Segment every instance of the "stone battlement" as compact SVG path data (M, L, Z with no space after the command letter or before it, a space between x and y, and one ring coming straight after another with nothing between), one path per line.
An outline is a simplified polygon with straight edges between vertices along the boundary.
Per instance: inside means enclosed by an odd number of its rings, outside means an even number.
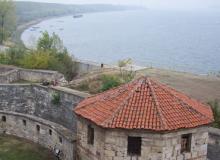
M10 83L15 82L20 80L24 80L34 82L40 82L44 80L50 81L55 80L65 79L64 78L64 76L58 72L57 71L43 70L37 70L27 69L19 68L11 66L0 65L0 83Z
M30 140L52 150L57 149L61 150L60 158L63 160L74 160L76 153L76 122L77 124L76 116L73 112L73 109L80 101L89 96L88 94L73 90L62 87L47 87L36 84L0 84L0 134L6 134L13 135ZM54 95L58 96L56 103L53 102L54 98Z
M47 87L39 85L33 84L35 85L25 84L0 84L0 110L20 113L27 114L39 117L61 125L73 131L77 130L76 129L76 117L73 112L73 108L83 99L90 95L88 94L61 87ZM56 94L59 98L58 104L53 104L54 94Z
M0 119L5 119L0 122L0 134L5 134L12 135L30 140L43 146L52 150L57 149L61 150L61 158L67 160L73 160L75 156L76 138L74 133L68 129L64 127L63 126L49 121L35 116L24 114L13 112L0 111Z

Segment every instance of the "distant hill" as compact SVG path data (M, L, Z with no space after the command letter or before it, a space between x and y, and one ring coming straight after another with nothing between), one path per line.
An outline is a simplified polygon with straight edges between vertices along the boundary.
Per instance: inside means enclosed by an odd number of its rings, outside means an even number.
M42 18L57 16L80 13L97 12L113 11L122 10L135 9L138 7L124 6L111 5L101 4L81 5L70 5L58 4L48 3L28 2L15 2L17 13L17 21L18 25L21 24L34 20Z

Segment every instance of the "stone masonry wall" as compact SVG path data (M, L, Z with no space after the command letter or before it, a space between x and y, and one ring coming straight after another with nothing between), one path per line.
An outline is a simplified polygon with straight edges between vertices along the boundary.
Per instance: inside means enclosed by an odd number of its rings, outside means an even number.
M19 71L20 79L30 81L36 82L40 82L44 80L45 80L49 81L62 79L64 76L56 71L39 70L34 70L24 69L20 69Z
M209 139L208 152L208 156L209 160L219 160L220 158L220 129L210 127L209 130Z
M63 160L75 160L76 150L76 146L75 144L76 140L75 136L72 131L69 130L65 128L60 125L54 123L37 117L18 113L12 112L10 112L0 111L0 134L5 134L12 135L30 140L43 146L53 151L55 148L61 150L61 154L60 158ZM2 119L4 115L6 119L5 123ZM40 126L40 130L38 131L36 126L38 125Z
M101 69L101 64L98 64L90 62L80 61L76 61L76 62L78 69L77 73L80 75L83 74L88 73L92 71L102 70Z
M220 129L210 127L209 130L209 144L215 144L219 146L220 146Z
M4 72L1 73L0 71L0 83L9 83L17 81L20 79L19 75L19 71L15 69L16 70L12 70L2 73Z
M0 64L0 83L10 83L15 82L19 80L24 80L34 82L40 82L44 80L50 81L54 80L58 80L63 79L64 76L56 71L42 70L37 70L25 69L13 67L5 66L1 66Z
M111 159L114 160L118 159L129 160L132 158L132 160L159 160L157 159L166 160L182 160L193 159L206 160L207 151L208 137L208 133L207 128L196 128L198 129L184 130L178 132L163 134L152 133L142 132L126 132L122 130L118 131L111 130L113 131L106 132L105 137L106 135L105 144L105 159L107 160ZM142 137L142 153L140 157L132 157L127 155L127 136L133 136ZM191 152L187 153L181 154L181 134L187 134L192 132L191 148Z
M105 135L105 130L98 127L92 123L90 123L87 121L80 118L78 118L77 125L77 149L78 159L76 160L106 160L104 159ZM87 143L87 128L89 124L93 127L95 128L94 134L95 138L94 139L94 145L91 145Z
M76 130L76 118L73 112L73 108L83 99L89 95L80 92L60 87L45 87L38 85L29 85L24 84L20 85L12 84L0 84L0 110L16 112L36 116L56 123L62 125L67 128L75 132ZM52 104L53 94L60 94L60 104L57 105L53 103Z
M206 160L208 139L208 127L203 127L192 129L184 130L176 132L163 134L153 133L148 132L139 130L140 131L119 130L107 129L105 130L95 126L95 142L94 146L87 145L87 130L88 122L84 120L80 120L77 124L78 128L77 134L78 144L81 144L76 147L81 151L77 153L81 155L87 155L87 159L86 157L85 160L143 160L188 160L186 159L195 160ZM133 136L142 137L142 147L141 156L134 156L132 157L127 155L127 136ZM192 132L191 148L191 152L187 153L181 154L181 134L187 134Z

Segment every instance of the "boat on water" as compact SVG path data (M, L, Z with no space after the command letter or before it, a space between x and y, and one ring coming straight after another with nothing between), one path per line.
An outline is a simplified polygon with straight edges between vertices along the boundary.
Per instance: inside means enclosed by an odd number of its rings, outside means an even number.
M84 16L81 14L77 14L79 15L73 15L73 18L82 18Z

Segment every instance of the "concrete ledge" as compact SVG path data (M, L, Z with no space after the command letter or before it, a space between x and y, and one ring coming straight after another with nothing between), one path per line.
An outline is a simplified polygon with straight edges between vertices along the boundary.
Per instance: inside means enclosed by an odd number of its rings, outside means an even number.
M90 96L90 94L83 92L71 89L64 87L57 86L55 87L50 87L56 90L60 91L74 95L77 95L81 97L86 98Z

